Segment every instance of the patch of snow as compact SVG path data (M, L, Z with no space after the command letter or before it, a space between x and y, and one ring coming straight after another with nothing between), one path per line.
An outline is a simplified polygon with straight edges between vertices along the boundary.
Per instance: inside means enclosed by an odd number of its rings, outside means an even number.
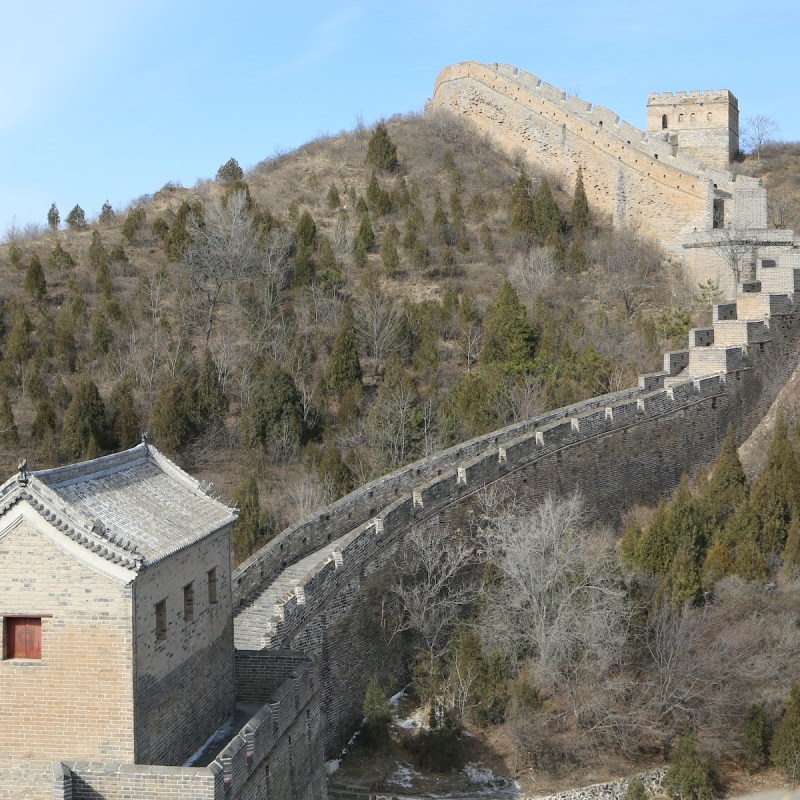
M406 764L399 764L387 779L387 783L397 788L410 789L413 787L413 779L416 777L421 777L420 773L416 772Z
M428 728L425 722L426 713L420 709L416 709L409 717L403 718L395 718L394 722L396 726L407 730L422 729Z
M327 776L333 775L339 768L341 762L337 759L333 759L325 762L324 767Z
M389 698L388 702L390 706L396 707L402 699L406 696L406 692L410 686L409 684L399 692Z

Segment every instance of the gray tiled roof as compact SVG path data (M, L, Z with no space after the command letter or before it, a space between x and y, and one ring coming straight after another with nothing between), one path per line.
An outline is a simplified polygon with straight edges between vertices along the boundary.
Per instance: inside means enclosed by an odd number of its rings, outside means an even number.
M144 443L132 449L78 464L27 473L23 471L0 488L0 513L16 499L26 499L61 530L87 548L129 568L139 569L201 539L233 521L236 513L209 495L205 486L191 477L150 445Z

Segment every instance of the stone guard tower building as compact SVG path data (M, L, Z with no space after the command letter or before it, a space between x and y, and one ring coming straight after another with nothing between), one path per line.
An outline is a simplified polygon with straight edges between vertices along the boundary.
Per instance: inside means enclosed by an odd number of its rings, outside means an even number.
M233 713L235 702L233 623L231 610L229 530L236 512L206 494L203 487L152 447L144 444L127 451L76 465L34 472L24 468L0 488L0 615L2 623L2 659L0 665L0 797L50 797L52 762L68 759L147 764L181 764Z
M726 170L739 151L739 121L738 100L729 90L705 91L654 93L648 95L646 125L648 134L656 136L661 134L675 149L704 164Z

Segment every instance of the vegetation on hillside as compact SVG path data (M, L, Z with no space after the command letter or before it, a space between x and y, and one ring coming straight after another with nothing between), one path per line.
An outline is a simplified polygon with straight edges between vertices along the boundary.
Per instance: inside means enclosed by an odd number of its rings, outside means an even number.
M630 385L639 372L657 368L662 347L677 344L689 325L693 297L653 245L629 232L614 233L589 209L580 182L575 188L504 157L458 121L444 114L400 118L313 142L244 172L234 158L220 166L215 178L188 190L171 184L123 209L104 208L94 221L76 204L63 219L55 204L42 211L43 224L34 237L10 230L0 252L5 287L0 310L0 377L8 402L0 466L10 474L22 452L33 467L45 467L129 445L146 429L155 444L188 468L252 505L254 480L259 511L236 529L236 556L242 560L283 526L371 478L447 445L559 405Z

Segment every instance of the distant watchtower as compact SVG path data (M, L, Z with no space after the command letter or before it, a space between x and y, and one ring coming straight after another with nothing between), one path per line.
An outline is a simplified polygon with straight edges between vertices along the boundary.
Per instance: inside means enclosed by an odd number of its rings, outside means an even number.
M739 121L738 102L735 96L727 90L698 92L654 93L649 95L647 105L647 131L651 134L661 134L681 152L707 165L726 169L739 151Z

